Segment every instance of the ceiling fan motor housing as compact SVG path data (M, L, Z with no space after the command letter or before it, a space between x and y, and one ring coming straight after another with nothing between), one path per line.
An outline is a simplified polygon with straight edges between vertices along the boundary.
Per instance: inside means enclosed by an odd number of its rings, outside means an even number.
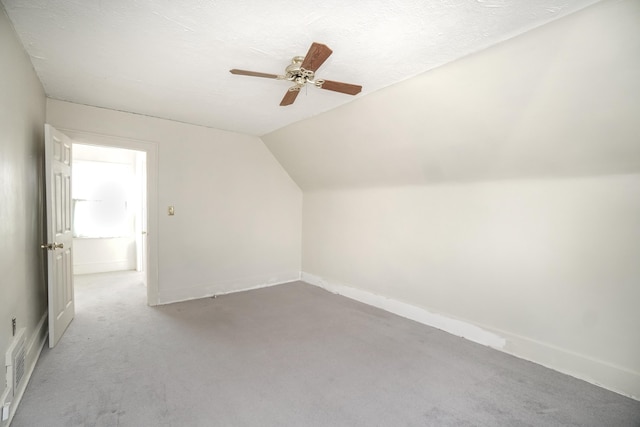
M319 79L315 81L315 71L304 69L301 65L304 59L302 56L297 56L292 59L290 66L286 66L284 80L292 81L295 85L288 90L299 90L303 86L308 83L315 85L317 87L321 87L324 81Z

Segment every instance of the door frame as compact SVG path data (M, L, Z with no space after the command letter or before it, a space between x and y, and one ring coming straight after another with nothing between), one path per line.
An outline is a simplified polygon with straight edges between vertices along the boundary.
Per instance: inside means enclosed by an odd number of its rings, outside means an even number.
M158 179L158 146L156 142L146 141L82 131L66 128L57 128L68 136L75 143L88 145L127 149L145 152L146 156L147 229L147 245L147 268L145 272L147 293L147 303L150 307L159 304L158 295L159 291L158 284Z

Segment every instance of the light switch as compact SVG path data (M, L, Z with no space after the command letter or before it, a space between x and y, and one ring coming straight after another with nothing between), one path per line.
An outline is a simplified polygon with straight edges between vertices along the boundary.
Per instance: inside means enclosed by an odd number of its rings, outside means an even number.
M174 216L175 214L174 206L169 206L168 209L168 215L170 216Z

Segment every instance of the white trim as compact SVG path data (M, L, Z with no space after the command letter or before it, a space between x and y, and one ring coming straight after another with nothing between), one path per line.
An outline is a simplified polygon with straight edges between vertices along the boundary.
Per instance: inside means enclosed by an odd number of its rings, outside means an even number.
M574 377L636 400L640 400L640 373L580 354L529 338L505 331L480 325L431 312L426 309L336 282L326 280L310 273L302 272L301 280L329 291L441 330L490 347L522 359L536 363L548 368Z
M77 263L73 265L73 271L74 275L92 274L105 272L126 271L135 270L135 263L127 259L110 261L105 262Z
M147 156L147 213L148 217L147 228L147 244L148 258L146 275L147 299L148 306L159 305L158 251L159 229L158 203L159 173L159 148L156 142L102 134L67 128L56 128L71 138L73 142L91 145L114 147L146 152Z
M159 304L162 305L192 300L230 294L274 286L299 281L300 273L296 272L284 273L269 277L257 277L234 280L221 281L211 285L192 286L187 288L172 289L168 292L161 293L159 299Z
M38 357L46 340L48 336L48 327L47 323L48 315L48 311L45 312L36 326L35 330L27 345L27 357L32 354L34 350L34 346L38 345L39 349L37 351ZM35 366L35 360L34 363Z
M582 380L636 400L640 400L640 374L608 362L600 360L546 343L505 331L499 332L507 338L507 345L502 351L519 358L533 362L545 367Z
M318 276L302 271L302 281L322 288L326 290L361 302L438 329L483 345L502 350L507 341L501 336L470 323L435 313L430 312L425 309L416 306L335 282L329 282Z

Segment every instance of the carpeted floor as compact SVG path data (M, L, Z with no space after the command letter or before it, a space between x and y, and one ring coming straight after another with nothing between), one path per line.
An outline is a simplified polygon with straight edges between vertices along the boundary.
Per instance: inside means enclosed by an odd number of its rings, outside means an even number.
M246 292L153 308L145 306L145 289L136 273L81 276L76 282L76 318L55 350L44 349L12 426L390 426L640 426L640 403L567 376L299 282Z

